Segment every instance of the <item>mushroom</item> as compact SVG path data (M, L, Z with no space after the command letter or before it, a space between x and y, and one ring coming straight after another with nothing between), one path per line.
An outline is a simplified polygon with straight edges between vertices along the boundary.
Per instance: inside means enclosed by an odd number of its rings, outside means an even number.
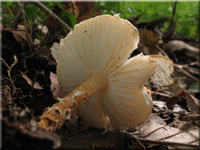
M153 57L141 54L131 58L129 58L132 51L136 49L139 41L138 30L128 21L119 17L119 15L102 15L81 22L75 26L73 31L72 31L63 39L59 43L54 43L51 49L53 55L57 62L57 72L58 80L63 91L70 94L62 99L44 112L41 117L39 124L41 128L53 131L61 127L65 120L70 118L73 111L78 110L80 116L87 126L99 128L106 128L109 124L114 128L132 128L147 120L152 111L152 100L150 91L144 86L154 73L156 62Z

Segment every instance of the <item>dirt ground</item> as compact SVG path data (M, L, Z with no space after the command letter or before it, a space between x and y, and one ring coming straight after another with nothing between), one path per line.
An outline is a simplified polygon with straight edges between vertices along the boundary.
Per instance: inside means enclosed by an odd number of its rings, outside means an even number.
M174 61L174 66L175 70L173 76L175 82L173 85L163 88L157 86L155 82L150 82L149 88L151 89L154 103L153 111L150 119L144 125L132 130L119 130L109 131L105 133L103 129L88 128L82 123L80 118L71 123L65 122L62 128L54 132L48 132L41 129L36 125L45 108L53 105L57 100L53 98L51 87L50 73L56 73L56 62L51 54L50 48L54 42L58 42L61 37L65 36L65 33L58 31L50 31L47 33L42 33L43 31L37 27L32 27L32 35L26 33L26 29L22 24L20 29L8 28L1 28L2 38L1 46L2 56L0 59L2 68L1 77L1 96L2 106L1 108L2 114L0 118L2 122L2 141L3 149L27 148L32 149L61 149L131 149L146 149L150 150L159 149L163 150L188 148L198 149L199 141L199 107L200 109L199 100L200 94L198 86L199 82L199 43L193 39L189 39L182 37L172 36L160 44L158 44L159 37L153 29L144 29L145 24L139 29L141 40L138 48L131 56L143 51L146 54L157 54L166 55ZM42 42L34 41L35 37L35 33L40 33L47 38Z

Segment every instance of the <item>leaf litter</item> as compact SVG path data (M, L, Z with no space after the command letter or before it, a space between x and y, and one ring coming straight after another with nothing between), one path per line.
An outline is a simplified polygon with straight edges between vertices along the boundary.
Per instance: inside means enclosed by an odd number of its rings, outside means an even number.
M52 45L53 41L58 41L61 36L52 36L55 39L50 39L51 36L45 36L49 38L46 43L36 42L30 47L25 34L25 25L18 25L18 29L4 28L1 24L2 36L2 56L1 60L2 66L1 88L2 96L2 115L1 117L3 129L3 146L11 148L26 148L32 146L35 148L65 148L69 149L74 148L78 149L83 148L89 149L100 148L106 149L107 148L153 149L157 148L170 149L185 149L198 148L199 142L199 128L200 124L199 113L199 99L200 93L198 89L194 90L190 90L192 85L199 82L198 78L199 60L196 56L199 51L199 49L183 41L172 40L166 43L161 40L162 36L158 35L156 30L140 28L141 41L138 48L132 55L142 51L146 54L156 55L157 54L167 56L173 60L175 65L174 75L163 83L158 79L163 77L161 76L152 79L148 86L151 88L154 104L152 115L149 120L135 129L111 131L106 131L85 127L80 118L75 114L70 123L66 122L62 129L54 133L44 131L38 128L36 123L44 109L52 105L57 101L56 98L65 96L68 93L63 93L60 88L55 72L56 68L56 63L52 56L49 49ZM76 2L68 5L74 7L77 19L81 20L89 17L88 12L92 10L93 4L89 5L81 5ZM36 32L39 30L47 35L52 34L50 26L45 25L45 32L43 28L32 29ZM175 83L169 86L174 78ZM165 88L161 88L161 84L166 85ZM160 66L161 70L166 71L166 69ZM91 8L88 11L84 8ZM169 73L173 70L169 68ZM97 10L96 14L100 13ZM83 9L87 12L82 11Z

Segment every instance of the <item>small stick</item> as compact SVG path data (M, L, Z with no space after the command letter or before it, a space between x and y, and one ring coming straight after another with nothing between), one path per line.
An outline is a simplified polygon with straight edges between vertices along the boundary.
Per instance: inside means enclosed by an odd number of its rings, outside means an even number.
M26 3L23 3L25 4L21 7L20 7L18 12L14 19L13 24L13 28L17 28L17 24L22 14L22 8L23 10L26 6Z
M160 141L150 140L146 139L138 138L141 142L145 143L158 144L163 145L167 145L176 146L174 145L181 146L186 146L190 147L199 148L199 145L190 144L182 143L172 142L164 141Z
M53 12L44 5L38 1L33 1L35 2L29 2L35 5L42 10L47 13L49 14L47 15L49 15L53 18L57 20L67 31L68 32L70 32L72 29L62 20Z
M17 1L18 4L22 12L24 18L25 30L26 39L28 42L29 47L30 45L29 44L33 45L32 44L32 28L30 23L27 18L26 14L23 7L19 1ZM29 34L27 30L28 30L27 24L27 20L28 21L30 29L30 36Z
M18 63L18 60L15 54L14 57L14 62L10 65L12 66L10 66L6 63L4 59L0 58L0 59L8 69L7 71L9 79L11 83L13 88L13 92L11 93L15 93L16 89L16 88L12 79L11 75L11 71L14 66Z
M173 95L168 94L155 91L151 91L152 95L158 95L164 97L171 98Z
M182 66L175 64L174 65L174 66L184 73L186 75L195 81L197 81L198 83L199 79L195 77L184 69Z
M165 51L161 48L160 49L159 45L156 44L156 46L155 44L156 48L158 48L161 52L162 54L163 52L164 56L167 56L165 57L169 58Z
M127 133L124 133L127 139L139 140L143 143L147 143L148 145L148 143L153 144L165 145L176 146L186 146L190 147L199 148L199 145L197 145L186 143L171 142L167 141L161 141L157 140L159 141L146 139L140 138L138 138Z

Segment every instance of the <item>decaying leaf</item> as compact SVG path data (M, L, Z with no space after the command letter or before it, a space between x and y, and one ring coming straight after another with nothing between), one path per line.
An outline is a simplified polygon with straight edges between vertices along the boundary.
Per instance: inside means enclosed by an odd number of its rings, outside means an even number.
M147 46L154 46L158 41L158 35L156 35L153 31L145 29L139 29L140 39L140 43L141 43Z
M18 27L16 31L10 31L12 32L14 37L15 37L17 41L21 41L22 39L26 40L25 27L22 25L18 25ZM18 30L20 31L17 31Z
M151 58L156 62L154 75L153 76L151 79L151 80L156 86L160 88L166 86L173 84L174 81L173 80L171 76L171 75L174 71L173 62L169 59L166 58L166 57L154 55L151 55Z
M175 96L173 96L169 99L167 100L166 104L169 109L172 109L174 105L178 103L178 102L182 100L182 98L184 98L186 94L186 91L181 88L180 88L179 84L176 83L170 86L170 92L171 90L174 95Z
M169 91L174 95L179 96L177 95L181 94L182 90L183 91L185 90L181 87L181 83L179 81L175 81L174 83L169 86Z
M195 113L199 114L200 112L200 104L199 99L198 99L195 97L188 93L186 93L186 101L188 109L192 112Z
M154 109L154 111L158 111L156 110L161 111L162 111L166 110L166 106L165 102L161 101L153 101Z
M157 49L155 45L158 43L158 35L153 32L153 31L145 29L139 29L140 40L139 45L139 49L141 49L143 53L144 52L146 54L157 54L159 50Z
M172 127L171 126L158 123L152 119L151 119L139 130L140 132L140 137L144 137L146 139L157 141L162 141L178 143L193 144L198 145L198 142L195 143L195 141L198 141L199 139L199 129L196 127L192 127L190 128L186 131L182 131L176 128ZM175 147L182 148L187 148L189 147L177 146Z
M74 2L68 2L66 3L67 9L68 12L74 14L74 15L77 19L78 22L88 19L92 15L94 16L101 15L101 12L97 10L96 9L93 13L93 11L96 5L96 2L92 1L82 2L76 2L72 1Z

